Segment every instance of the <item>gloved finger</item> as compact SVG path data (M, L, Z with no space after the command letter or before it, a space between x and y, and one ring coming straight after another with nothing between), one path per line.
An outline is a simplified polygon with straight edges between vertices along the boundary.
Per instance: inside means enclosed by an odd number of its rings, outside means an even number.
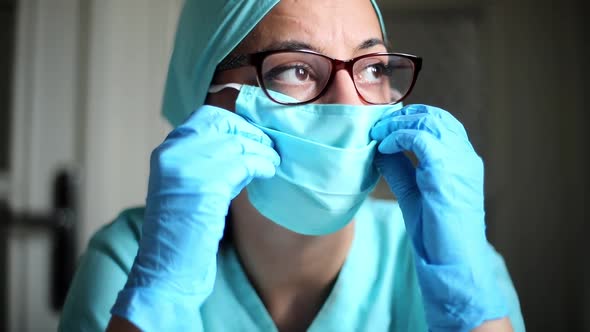
M182 148L176 150L176 146L152 154L150 177L148 188L148 196L159 195L167 195L171 193L175 195L192 195L196 193L215 195L229 195L228 199L232 199L249 183L255 178L269 178L275 175L280 159L277 152L271 147L244 137L233 135L225 135L224 140L218 138L214 141L194 140L192 145L185 144ZM162 144L167 144L168 140Z
M280 165L281 159L277 151L273 148L265 144L260 142L254 141L249 138L241 137L240 135L239 140L242 150L242 154L245 156L249 156L263 158L269 162L274 168L278 167Z
M274 176L275 170L280 164L280 156L274 149L262 143L240 136L226 135L225 140L220 142L216 151L209 154L208 158L215 158L219 160L211 163L218 165L219 169L227 169L227 177L232 177L234 173L239 177L269 177ZM247 171L242 176L240 172L234 172L232 170L241 167ZM202 164L201 157L198 162Z
M229 182L235 183L230 188L230 199L234 199L251 181L257 178L266 179L274 177L276 173L277 169L274 163L265 156L252 154L254 155L243 155L240 159L235 161L235 167L240 169L240 171L229 173L228 183Z
M473 151L473 147L465 135L461 134L449 129L447 125L439 118L431 114L422 113L413 114L393 117L386 121L378 123L373 129L376 137L381 137L386 134L402 130L414 130L423 131L429 133L435 138L440 141L440 143L448 148L452 148L455 152L462 151L468 152Z
M244 119L240 116L236 114L221 108L208 105L204 105L196 111L191 114L187 120L173 131L168 137L171 138L186 136L191 134L202 135L211 135L216 133L221 134L233 134L242 136L269 146L274 145L271 139L261 130Z
M402 115L391 117L384 121L380 121L371 129L371 138L378 140L383 140L390 134L396 131L405 129L425 131L431 134L439 140L445 130L440 120L429 114L425 113L416 113L418 114Z
M414 105L409 105L402 109L401 112L403 115L422 114L429 114L436 118L441 120L445 125L445 127L459 135L463 136L467 136L465 129L461 122L456 118L449 112L443 109L437 107L421 104L412 104Z
M200 156L194 161L200 165L195 165L195 168L205 163L203 162L204 156L212 164L226 163L229 168L237 167L246 158L251 158L259 160L265 160L267 164L274 168L280 165L281 158L275 149L263 143L251 139L247 137L226 134L209 143L205 141L201 141L196 144L194 151ZM249 168L248 175L257 176L258 172L254 168ZM196 149L200 149L199 153ZM186 148L183 149L186 153Z
M441 120L443 127L460 137L468 141L467 131L461 122L453 115L449 112L443 109L431 106L425 105L412 105L415 107L408 107L408 115L412 112L423 112L425 111L432 115Z
M183 188L191 191L197 188L202 192L220 192L233 191L235 186L252 177L274 175L273 171L267 170L277 168L280 163L280 157L274 149L266 145L241 136L227 134L208 137L201 137L191 136L175 140L167 140L151 153L149 192L160 192L165 188L169 188L177 192ZM244 158L259 160L265 160L256 164L249 162L243 162ZM255 167L260 164L260 170Z
M227 134L212 134L204 136L191 135L165 140L161 145L156 148L152 154L152 162L157 161L165 163L161 166L170 166L174 168L179 168L194 162L202 164L205 162L210 163L217 160L232 159L239 155L248 154L261 154L265 155L278 165L281 161L275 149L265 143L241 135Z
M378 140L382 140L390 133L396 130L403 128L404 124L408 124L404 129L424 129L438 136L452 136L450 135L442 135L439 133L448 133L453 134L467 141L467 134L462 124L448 112L439 108L425 105L409 105L398 111L390 113L376 123L371 133L372 138Z
M277 168L277 165L271 160L265 156L257 155L250 155L242 157L242 160L248 172L249 177L254 178L271 178L275 176Z
M448 154L448 149L443 146L439 140L431 134L426 131L402 129L392 133L381 142L378 147L378 151L385 154L392 154L407 151L413 152L416 156L420 164L444 159Z
M278 167L280 163L280 158L277 152L270 147L258 142L245 138L239 138L243 153L238 159L230 162L236 168L240 168L242 171L231 171L227 172L229 179L229 183L236 183L231 192L231 199L235 198L254 178L271 178L275 176Z

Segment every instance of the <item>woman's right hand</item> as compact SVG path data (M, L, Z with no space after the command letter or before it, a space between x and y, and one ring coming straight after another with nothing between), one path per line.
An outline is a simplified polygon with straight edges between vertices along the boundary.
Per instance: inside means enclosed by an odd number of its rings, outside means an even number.
M217 107L205 105L201 107L189 117L185 123L173 130L162 144L152 152L150 174L144 224L138 252L124 289L120 292L111 313L127 320L142 330L194 330L198 325L198 309L212 291L216 272L216 256L230 202L253 178L269 178L273 176L280 161L270 138L260 130L236 114Z

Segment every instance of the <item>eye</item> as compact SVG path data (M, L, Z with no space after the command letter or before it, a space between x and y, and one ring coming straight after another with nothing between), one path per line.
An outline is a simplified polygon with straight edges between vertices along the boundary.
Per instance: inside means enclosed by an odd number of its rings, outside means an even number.
M297 64L295 65L291 65L276 67L272 69L264 75L265 81L272 82L276 84L299 85L307 83L313 79L313 73L310 67L306 65L302 64Z
M357 78L360 83L366 83L371 84L380 83L382 80L384 75L388 75L388 67L384 64L379 62L377 63L370 64L366 66L357 74Z

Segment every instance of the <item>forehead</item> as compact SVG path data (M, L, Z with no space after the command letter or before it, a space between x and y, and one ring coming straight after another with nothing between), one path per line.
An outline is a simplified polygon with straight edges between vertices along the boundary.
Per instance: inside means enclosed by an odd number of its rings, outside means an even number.
M246 52L255 52L274 48L278 45L293 44L307 45L312 49L335 58L345 59L353 57L361 52L385 50L384 46L380 45L366 48L367 41L382 40L382 33L378 18L370 0L281 0L257 26L245 41L244 46Z

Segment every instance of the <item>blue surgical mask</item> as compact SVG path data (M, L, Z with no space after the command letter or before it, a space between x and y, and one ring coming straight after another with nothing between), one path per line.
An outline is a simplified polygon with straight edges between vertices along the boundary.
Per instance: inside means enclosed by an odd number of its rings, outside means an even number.
M251 203L261 214L276 223L296 233L307 235L326 235L340 230L350 222L379 179L379 174L373 163L377 142L370 139L369 133L374 124L384 115L399 109L402 105L390 105L368 106L328 104L308 104L296 106L286 106L275 103L266 96L261 88L247 85L230 84L212 87L211 92L215 92L228 86L240 90L235 107L236 113L266 133L275 142L275 148L281 157L281 163L275 176L270 179L255 179L247 187L248 196Z

